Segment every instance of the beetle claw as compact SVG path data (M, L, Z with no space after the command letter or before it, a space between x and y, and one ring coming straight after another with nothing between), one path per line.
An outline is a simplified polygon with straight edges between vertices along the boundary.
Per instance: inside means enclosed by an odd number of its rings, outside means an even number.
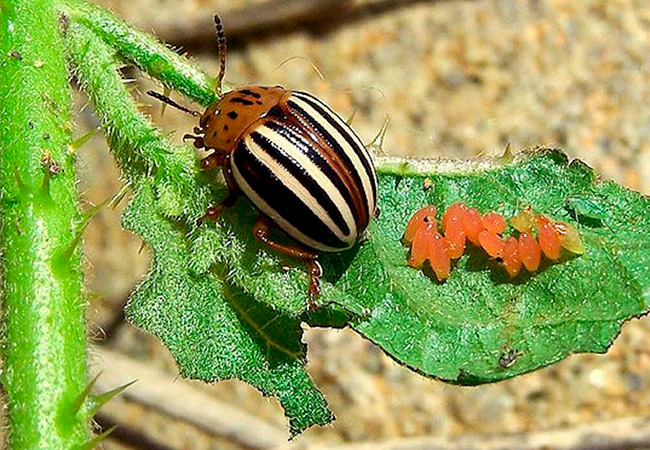
M234 205L237 199L238 195L236 191L231 190L226 198L221 202L217 204L209 206L202 217L198 219L197 226L200 226L206 221L216 222L219 218L226 210Z
M308 263L309 267L310 281L308 292L308 305L309 311L314 312L322 309L322 305L318 304L318 299L321 294L320 279L323 274L323 270L318 260L314 259Z

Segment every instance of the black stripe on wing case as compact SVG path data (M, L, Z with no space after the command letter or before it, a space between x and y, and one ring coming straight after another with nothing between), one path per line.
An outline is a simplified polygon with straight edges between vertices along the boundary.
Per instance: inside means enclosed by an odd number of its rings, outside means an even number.
M345 201L357 225L357 229L361 225L358 212L355 210L352 194L346 186L340 174L322 154L323 150L314 148L312 143L305 134L304 130L298 127L284 123L279 123L274 121L270 121L264 125L292 143L295 147L298 150L311 160L336 188Z
M334 126L339 133L343 136L353 149L362 162L368 176L371 181L371 185L373 190L373 202L376 203L377 189L375 178L375 171L372 163L364 147L360 148L360 139L355 135L353 136L354 131L348 127L344 127L336 120L330 120L328 116L333 116L340 117L331 108L310 94L302 91L293 91L292 93L307 103L320 113L320 116L328 118L328 122Z
M242 140L238 147L236 157L233 161L241 175L252 190L276 212L300 232L314 241L333 248L346 248L350 246L341 240L288 188L282 183L272 171L257 159Z
M253 132L250 137L258 146L291 174L315 199L345 236L350 236L350 229L344 219L338 207L333 201L329 194L320 186L307 170L288 154L286 150L281 145L262 135L257 132Z
M349 156L341 146L325 128L316 120L296 103L289 99L288 104L291 109L297 113L313 127L327 142L330 146L344 161L359 188L366 205L368 204L368 194L365 189L361 176L365 176L365 174L360 174L356 169ZM329 124L332 120L327 117L323 117ZM367 211L364 215L368 215ZM373 184L371 180L370 184Z

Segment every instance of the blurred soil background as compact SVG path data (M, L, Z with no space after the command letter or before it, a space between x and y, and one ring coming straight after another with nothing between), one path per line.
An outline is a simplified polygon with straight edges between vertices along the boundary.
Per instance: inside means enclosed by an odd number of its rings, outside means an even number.
M508 142L514 150L538 145L557 146L595 168L602 177L650 194L650 6L644 0L495 0L491 1L325 0L183 0L95 0L136 25L181 48L214 74L217 69L212 13L222 14L229 40L227 81L233 85L278 84L315 93L345 117L354 114L353 126L366 142L375 136L388 115L390 124L384 143L385 152L392 155L465 158L502 153ZM576 430L589 423L613 432L610 420L650 416L650 319L630 321L607 355L575 355L552 367L494 385L471 388L456 387L425 378L402 367L350 330L306 329L310 372L338 418L331 426L311 429L288 444L285 420L279 405L238 380L211 385L177 379L177 368L163 345L124 322L119 310L148 268L149 254L137 237L121 229L119 219L124 200L116 210L104 210L92 221L85 236L86 269L93 339L92 366L109 380L117 364L111 355L127 359L121 374L130 376L129 363L146 367L161 384L143 376L140 381L163 391L187 387L200 397L196 408L215 413L225 404L220 420L202 425L187 415L169 413L170 403L149 404L129 395L110 402L97 418L101 426L120 425L104 449L174 449L323 448L354 443L371 443L367 448L398 448L412 438L434 439L441 449L463 436L485 436L472 442L477 446L488 437L556 429ZM80 190L87 207L114 195L121 187L120 177L100 133L80 150ZM162 118L160 103L139 93L158 86L128 67L124 72L145 112L177 141L196 124L193 118L167 107ZM85 97L78 95L78 122L88 130L99 126ZM640 421L632 434L648 436L649 422ZM236 433L218 421L236 421L242 429ZM189 407L194 396L174 400ZM177 101L192 106L188 100L172 94ZM429 443L416 448L435 448Z

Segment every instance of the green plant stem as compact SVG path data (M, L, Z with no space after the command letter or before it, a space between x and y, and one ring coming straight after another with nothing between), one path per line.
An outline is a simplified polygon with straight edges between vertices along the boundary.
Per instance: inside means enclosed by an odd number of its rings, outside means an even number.
M115 51L84 25L70 21L64 37L67 55L83 90L89 95L100 117L113 151L118 163L127 176L129 181L134 181L140 175L150 175L166 163L166 157L172 151L159 130L139 112L118 73L120 64Z
M177 90L205 106L213 103L216 99L214 84L215 80L209 76L201 69L170 49L150 35L136 29L107 11L82 0L62 0L61 7L73 20L83 24L92 30L125 59L131 61L154 78L159 80L169 87Z
M164 212L171 216L186 214L198 217L202 215L207 203L205 190L199 189L196 183L197 170L194 150L187 146L176 147L170 144L156 127L138 111L118 72L119 62L115 51L89 28L82 23L71 21L65 36L67 54L84 91L89 95L101 120L112 150L128 181L135 184L145 176L154 176L158 181L158 196Z
M74 156L69 149L71 134L70 112L71 102L57 15L52 0L14 0L0 4L0 106L0 204L2 256L3 362L2 384L6 393L10 428L9 447L13 450L30 449L69 449L82 446L90 437L85 407L78 399L86 384L86 344L85 307L82 290L80 235L84 223L77 206L75 185Z

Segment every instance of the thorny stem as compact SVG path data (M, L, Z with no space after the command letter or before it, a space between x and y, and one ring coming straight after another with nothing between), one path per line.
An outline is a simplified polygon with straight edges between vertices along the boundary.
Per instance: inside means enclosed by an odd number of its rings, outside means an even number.
M215 91L215 80L209 76L198 67L164 45L149 34L136 30L131 26L104 9L95 6L83 0L61 0L61 9L70 15L71 19L86 26L99 36L124 59L130 61L153 77L205 106L209 105L216 100Z
M70 96L65 65L64 51L99 113L117 159L129 181L134 183L148 175L158 177L158 200L164 213L170 215L200 215L205 207L205 191L196 188L195 157L192 149L172 146L137 110L117 71L124 60L131 61L155 78L206 106L215 100L214 81L197 67L150 36L134 29L109 13L81 0L0 0L0 218L3 324L3 365L2 382L7 398L10 427L9 444L11 449L90 449L96 442L89 438L88 420L91 413L82 394L86 385L86 345L85 310L82 289L80 238L86 221L80 214L75 192L74 150L71 146Z
M118 72L119 62L113 49L90 28L79 22L71 20L64 38L68 57L82 88L90 97L101 120L112 150L128 181L136 185L143 177L152 176L158 179L158 196L165 213L171 216L186 214L199 217L206 206L205 191L196 188L196 161L194 150L187 146L177 147L170 144L156 127L138 111Z
M78 245L83 223L76 200L74 157L69 148L71 137L71 102L57 15L52 0L13 0L0 3L0 164L0 216L3 224L0 233L1 250L3 330L3 363L2 384L6 394L10 427L9 447L14 450L81 448L89 438L88 418L84 404L77 401L86 384L86 339L85 306L82 290L81 252Z

